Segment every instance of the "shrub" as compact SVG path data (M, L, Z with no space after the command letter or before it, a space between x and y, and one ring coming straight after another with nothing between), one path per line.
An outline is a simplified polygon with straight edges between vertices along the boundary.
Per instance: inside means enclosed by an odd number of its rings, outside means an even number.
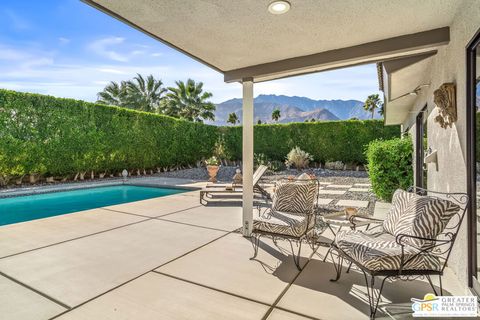
M276 172L281 170L285 167L284 163L276 160L272 160L268 159L266 155L262 153L254 153L254 167L257 168L261 165L265 165L266 166L272 171Z
M287 153L296 146L312 155L315 162L340 161L346 163L365 164L366 160L364 151L369 142L378 139L391 139L399 136L400 132L399 126L385 126L381 120L347 120L343 121L334 121L280 124L263 124L254 126L254 153L263 153L272 161L284 161ZM225 150L229 160L238 160L242 158L242 126L227 126L218 128L225 138Z
M0 90L0 180L6 181L29 174L37 174L49 176L72 176L80 172L90 171L116 173L125 168L130 170L160 168L191 164L212 154L217 137L217 127L180 120L161 115L68 99L63 99L42 95Z
M288 153L286 159L285 164L288 166L294 166L298 169L303 169L308 167L309 163L309 162L313 160L313 157L308 153L302 150L298 147L295 147Z
M378 140L370 142L366 151L366 155L368 162L368 171L374 193L380 198L387 201L391 201L394 191L399 188L406 189L413 184L413 169L412 165L413 147L412 142L410 137L406 137L382 141Z
M28 175L45 176L72 177L78 174L93 171L99 173L119 173L125 168L130 170L166 168L195 163L212 155L220 159L238 160L242 159L242 126L217 127L175 119L167 116L69 99L63 99L42 95L0 90L0 184ZM265 124L254 126L254 152L263 154L271 170L281 169L287 153L296 146L312 155L315 162L336 161L365 164L364 146L378 138L389 139L399 134L398 126L384 127L382 122L377 120L349 120L311 123Z

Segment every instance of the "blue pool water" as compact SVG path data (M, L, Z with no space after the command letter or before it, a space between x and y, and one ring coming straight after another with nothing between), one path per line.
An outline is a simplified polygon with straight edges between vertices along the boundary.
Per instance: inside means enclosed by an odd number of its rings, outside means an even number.
M122 185L118 186L100 187L93 188L32 195L0 199L0 225L4 225L59 215L101 207L159 197L185 192L185 190L164 188L146 187Z

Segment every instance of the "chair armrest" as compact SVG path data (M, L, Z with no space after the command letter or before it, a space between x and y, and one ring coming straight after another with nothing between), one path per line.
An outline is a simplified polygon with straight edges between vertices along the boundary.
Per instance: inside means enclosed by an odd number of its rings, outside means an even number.
M384 220L371 217L363 215L353 215L349 217L349 221L354 224L355 224L355 220L361 220L365 221L366 220L370 222L371 223L379 223L379 224L384 222Z
M422 237L412 235L404 234L400 234L396 236L396 243L402 246L402 248L406 245L407 245L420 251L424 252L449 243L453 240L449 239L437 239ZM417 240L428 241L432 243L431 245L424 247L420 247L420 248L410 243L405 244L403 241L404 238L416 239Z

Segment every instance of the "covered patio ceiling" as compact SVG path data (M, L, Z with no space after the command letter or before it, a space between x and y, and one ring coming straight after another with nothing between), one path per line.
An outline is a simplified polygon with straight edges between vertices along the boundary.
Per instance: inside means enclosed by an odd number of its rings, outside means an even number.
M282 14L271 14L268 9L273 0L191 0L187 1L169 0L82 0L87 3L205 64L222 73L226 82L242 81L243 91L242 155L243 173L243 226L242 233L250 237L253 225L253 158L254 82L270 80L285 77L374 62L383 62L401 58L410 59L433 52L450 41L449 26L462 0L336 0L289 0L290 10Z
M83 0L87 3L165 43L224 74L226 82L241 81L245 78L251 78L255 82L372 62L384 61L401 56L421 53L433 50L449 41L449 26L461 0L341 0L337 1L321 0L290 0L291 8L286 14L273 15L267 9L272 0L189 0L188 4L174 0L153 1L149 0Z
M384 113L385 125L391 125L401 124L406 120L419 93L424 89L430 86L429 80L425 77L428 73L432 58L437 52L433 51L422 54L408 57L404 57L382 62L377 65L379 78L380 90L384 92L384 98L385 102Z

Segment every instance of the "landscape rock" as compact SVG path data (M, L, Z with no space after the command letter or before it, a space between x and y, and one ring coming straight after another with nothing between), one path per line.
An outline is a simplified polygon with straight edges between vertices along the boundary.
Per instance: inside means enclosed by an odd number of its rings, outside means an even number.
M325 169L334 170L344 170L344 163L341 161L336 161L332 162L326 162L325 165Z

